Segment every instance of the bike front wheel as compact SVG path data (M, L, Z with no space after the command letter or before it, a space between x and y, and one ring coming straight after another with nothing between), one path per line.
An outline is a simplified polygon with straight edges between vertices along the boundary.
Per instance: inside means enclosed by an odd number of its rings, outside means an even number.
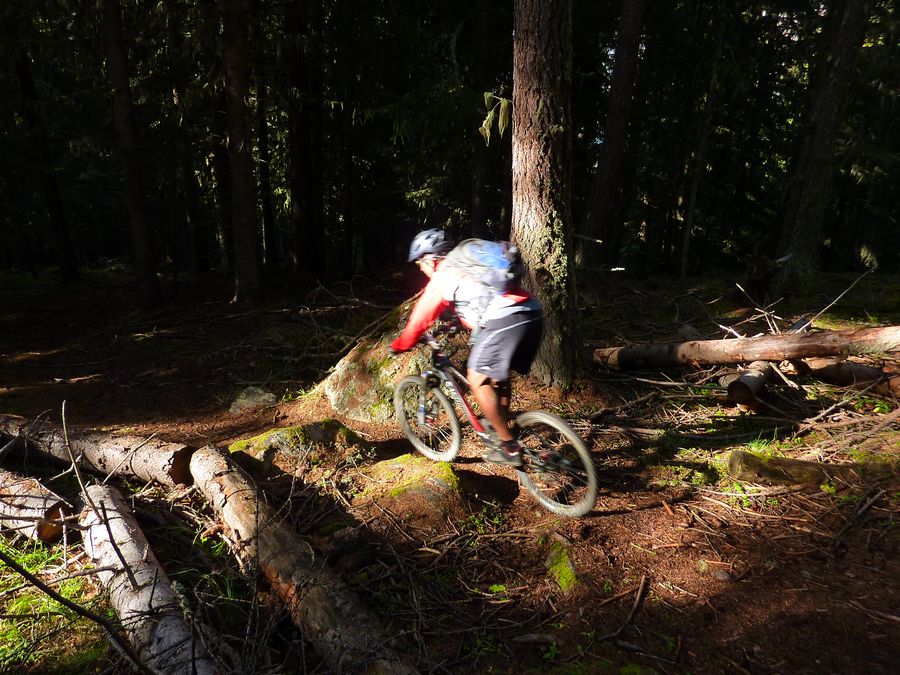
M424 378L413 374L402 379L395 388L394 397L395 415L402 430L417 451L430 459L438 461L452 461L460 450L462 439L460 422L448 397L439 389L427 387Z
M544 508L556 514L573 517L583 516L593 509L597 497L598 487L595 466L589 452L580 438L563 419L546 412L534 411L520 414L515 420L519 431L518 440L523 448L524 465L517 471L521 484Z

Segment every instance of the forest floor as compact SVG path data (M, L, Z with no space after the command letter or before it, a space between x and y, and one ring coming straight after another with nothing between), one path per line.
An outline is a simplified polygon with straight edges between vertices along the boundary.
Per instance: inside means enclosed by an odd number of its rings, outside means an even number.
M399 508L364 518L351 509L345 514L361 533L352 550L337 550L310 525L307 534L404 644L422 672L681 673L890 673L900 664L900 447L898 401L800 379L775 379L754 409L729 404L716 380L723 369L675 368L650 372L609 372L589 365L570 393L550 392L527 377L515 380L516 408L544 408L565 417L588 442L601 475L601 491L595 510L582 519L562 519L544 512L522 491L512 471L477 461L477 450L467 446L455 466L467 499L465 515L425 530L405 521ZM401 274L377 284L364 280L299 294L285 286L259 307L239 307L222 300L222 285L189 280L168 288L169 301L158 310L139 312L126 278L96 273L64 290L52 278L5 275L0 281L0 413L59 420L64 400L68 428L122 431L195 445L226 444L279 427L338 417L313 389L366 327L410 294L418 280ZM821 310L852 286L839 302L815 319L814 329L900 324L900 279L871 274L854 285L855 276L824 277L816 295L776 305L767 317L735 289L733 281L607 278L581 290L579 313L587 360L593 347L674 339L689 325L696 336L723 338L723 325L748 337ZM244 672L325 672L308 654L274 598L240 574L220 540L170 516L201 511L196 494L168 498L142 486L126 486L157 555L189 594L196 618L216 624L231 662L241 662ZM94 626L25 591L9 591L22 581L8 569L0 573L0 672L116 672L122 664ZM744 485L728 478L724 464L733 449L833 463L856 462L866 467L855 478L799 488ZM28 558L47 579L84 566L76 543L45 548L2 539L0 546ZM411 450L396 426L343 421L372 447L364 462L396 457ZM276 393L279 402L251 412L229 413L232 400L248 384ZM101 614L109 610L89 576L66 590ZM548 556L561 546L568 557L573 577L548 568ZM69 475L50 483L63 495L78 492ZM35 464L30 470L48 480L56 471ZM882 360L873 365L897 369L899 363Z

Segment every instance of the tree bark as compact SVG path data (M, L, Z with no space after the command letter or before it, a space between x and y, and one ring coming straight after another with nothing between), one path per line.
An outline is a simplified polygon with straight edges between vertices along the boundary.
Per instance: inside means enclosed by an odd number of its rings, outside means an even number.
M114 436L103 434L73 434L69 433L69 446L80 467L105 476L111 474L136 478L145 481L154 481L167 487L190 484L191 478L189 468L190 456L195 449L184 445L132 436ZM43 423L25 434L28 447L66 464L71 462L62 431L49 423ZM0 435L12 438L19 437L28 424L27 420L16 416L0 415Z
M63 282L68 283L79 279L75 253L58 182L51 163L48 138L40 114L29 55L23 48L18 54L16 61L16 74L22 98L22 113L27 125L35 160L39 166L41 188L46 202L49 220L55 236L56 256Z
M297 267L314 276L322 276L326 270L326 259L322 195L322 54L321 50L323 9L321 0L314 0L306 3L297 3L290 12L288 29L294 44L292 59L292 81L294 92L289 105L290 135L290 167L289 182L291 191L294 247Z
M87 507L80 517L85 551L99 567L114 568L98 572L98 578L108 590L111 604L124 628L127 637L144 664L156 673L167 674L193 673L200 675L218 673L216 665L185 622L178 598L165 571L161 568L121 494L114 488L103 485L92 485L84 493L85 502L96 506L97 511Z
M834 157L839 130L847 104L846 89L854 75L855 63L865 32L868 15L866 0L846 0L833 41L825 55L827 62L813 96L796 172L791 181L795 187L789 194L778 257L791 256L779 271L774 283L775 291L782 294L794 290L807 290L814 282L824 217L832 202L832 189L835 166Z
M726 387L728 399L736 403L745 404L750 402L758 395L773 372L773 366L767 361L753 361L745 370L727 375L720 379L720 386Z
M900 398L900 373L890 373L880 369L849 361L830 358L812 358L803 360L803 364L808 370L808 375L814 378L830 384L867 389L875 394Z
M223 16L223 54L226 88L226 108L229 135L228 144L232 184L232 222L234 238L235 285L234 301L259 301L264 293L260 266L259 238L256 211L256 185L254 176L249 114L246 101L249 87L249 67L246 29L247 21L246 10L243 0L222 0Z
M607 264L614 262L617 258L624 225L619 217L621 213L620 204L622 197L622 172L626 151L626 140L638 62L639 49L645 0L623 0L620 19L618 27L613 70L601 156L582 230L586 237L602 240L601 244L586 242L580 244L582 262L600 260Z
M571 138L570 107L571 73L571 0L515 0L513 88L513 206L511 239L519 246L527 270L526 283L543 303L545 312L545 333L532 372L547 385L568 387L574 378L576 334L574 316L575 298L572 251L573 227L570 208L570 160Z
M64 523L62 519L69 515L71 511L65 500L53 493L35 479L0 470L0 526L6 530L12 530L29 538L47 543L55 541L62 535Z
M269 144L268 101L268 72L266 67L265 28L258 24L255 51L257 92L256 115L259 161L259 183L265 266L273 270L279 263L278 246L274 210L272 197L271 160ZM254 13L260 15L260 0L254 0Z
M780 457L765 457L743 451L733 451L729 457L728 472L731 477L737 480L756 483L782 485L816 485L827 482L837 477L846 477L852 475L858 468L854 465L831 465Z
M215 143L212 148L213 171L215 176L217 208L221 259L222 264L228 272L233 272L235 267L234 250L234 235L232 201L232 187L231 168L227 148L220 143Z
M724 3L720 3L715 20L717 24L716 50L712 60L709 84L703 98L701 120L694 152L689 191L682 235L681 256L679 277L684 280L688 275L690 268L690 252L696 215L699 189L707 168L706 157L714 128L713 123L719 93L718 76L719 67L725 42L726 14Z
M770 361L792 360L815 356L842 356L900 351L900 326L890 326L804 334L773 335L750 338L651 344L597 349L593 354L594 363L612 368L632 368L670 366L682 364L704 364L708 365L737 363L761 360Z
M212 446L198 450L192 458L190 466L195 482L225 525L236 554L245 566L258 568L288 608L294 622L328 666L337 672L400 673L416 672L390 647L387 635L338 576L329 571L306 543L297 536L261 498L250 479L225 455Z
M153 243L147 217L143 182L138 155L139 151L134 125L127 53L124 41L120 0L103 0L103 20L109 75L113 91L113 116L123 164L133 252L143 305L150 306L157 304L162 299L156 273L156 266Z

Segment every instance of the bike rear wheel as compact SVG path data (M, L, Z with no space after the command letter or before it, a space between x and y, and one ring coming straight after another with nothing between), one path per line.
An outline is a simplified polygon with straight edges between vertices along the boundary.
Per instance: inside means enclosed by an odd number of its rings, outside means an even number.
M452 461L460 450L462 439L460 422L448 397L439 389L427 387L425 379L419 376L411 375L404 378L397 384L394 394L394 403L396 418L401 428L416 450L430 459L438 461Z
M517 471L521 484L543 507L556 514L573 517L583 516L593 508L596 501L598 488L595 466L589 452L580 438L563 419L542 411L521 413L515 420L519 430L518 439L523 448L524 465Z

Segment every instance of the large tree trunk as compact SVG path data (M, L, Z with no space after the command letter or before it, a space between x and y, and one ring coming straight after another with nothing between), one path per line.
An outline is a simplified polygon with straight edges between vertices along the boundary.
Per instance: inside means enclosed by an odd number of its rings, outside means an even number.
M127 54L123 37L122 14L119 0L103 0L103 19L109 75L113 90L113 115L122 157L131 232L132 245L142 301L147 306L159 303L161 295L156 273L156 264L152 239L146 213L145 195L138 154L137 140L134 126Z
M229 134L228 145L232 184L232 221L234 237L235 286L234 301L259 301L263 294L256 209L256 186L253 167L252 140L247 103L249 80L249 69L246 27L248 18L243 0L222 0L223 16L223 53L226 87L226 107Z
M264 252L264 263L269 269L274 269L279 261L277 236L272 194L271 159L269 144L268 113L268 72L266 66L266 38L265 27L258 23L255 44L256 79L257 87L256 115L259 161L259 186L261 209ZM260 16L260 0L254 0L254 13Z
M80 519L80 525L85 528L83 535L84 548L93 561L101 568L114 568L98 572L99 581L109 590L110 601L130 642L141 659L153 672L163 674L195 673L212 675L219 671L205 649L185 623L179 600L165 571L161 568L121 494L113 488L105 485L92 485L84 493L85 502L97 509L86 508Z
M620 204L622 197L622 169L625 158L627 133L638 61L639 48L645 0L623 0L620 20L618 28L615 56L601 156L582 230L589 239L599 239L603 242L599 246L594 242L585 242L580 244L582 262L599 261L609 264L617 259L624 225L620 217Z
M195 482L226 526L234 550L244 565L259 569L290 611L293 620L329 667L336 672L403 673L415 672L390 646L386 634L341 579L324 567L307 543L300 539L261 498L250 479L225 455L212 446L197 450L190 463Z
M185 445L132 436L114 436L103 434L69 434L69 446L80 467L105 476L111 474L136 478L145 481L154 481L164 486L171 487L191 483L189 461L194 449ZM34 430L27 431L28 421L20 417L5 415L0 415L0 436L15 438L23 435L29 447L64 463L71 462L62 431L50 423L33 424Z
M234 237L232 199L232 187L231 168L227 148L219 143L215 143L212 148L213 171L215 178L218 224L218 236L220 244L221 262L226 270L233 272L235 267L234 252Z
M545 305L545 335L532 372L546 384L567 387L574 377L576 336L574 318L575 299L572 252L572 227L570 205L570 158L571 136L570 107L571 72L571 0L516 0L515 7L513 93L513 191L512 240L519 246L528 271L527 283Z
M292 76L295 92L291 99L289 108L290 130L290 182L294 231L294 248L297 266L313 276L320 276L326 272L326 259L323 214L322 185L322 44L322 0L313 0L305 3L297 3L291 11L289 18L289 32L294 42Z
M22 113L28 127L34 158L39 166L41 188L44 195L51 227L55 235L56 255L63 282L68 283L78 279L77 262L58 182L51 162L49 144L43 123L40 117L30 58L23 48L18 54L16 61L16 73L19 87L22 97Z
M845 356L872 353L900 352L900 326L878 327L804 334L771 335L752 338L747 338L650 344L596 349L593 354L594 363L613 368L633 368L670 366L684 364L712 365L756 361L772 361L793 360L816 356Z
M697 208L699 190L703 178L707 171L706 157L714 127L712 123L716 110L718 91L718 71L725 42L726 12L723 2L719 7L716 16L716 47L711 66L709 84L703 96L702 112L690 175L690 185L682 235L681 256L679 275L684 280L688 275L690 268L690 253Z
M63 519L70 514L69 505L61 498L32 478L20 476L0 469L0 526L5 530L12 530L31 539L46 542L56 541L63 533Z
M775 281L775 290L779 293L810 288L814 282L824 218L832 202L832 188L835 166L834 157L839 130L847 105L846 89L854 74L855 63L866 28L867 12L865 0L846 0L833 43L824 56L829 67L824 68L812 101L796 172L790 181L794 187L789 194L778 257L791 256L780 270Z

